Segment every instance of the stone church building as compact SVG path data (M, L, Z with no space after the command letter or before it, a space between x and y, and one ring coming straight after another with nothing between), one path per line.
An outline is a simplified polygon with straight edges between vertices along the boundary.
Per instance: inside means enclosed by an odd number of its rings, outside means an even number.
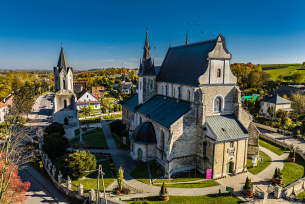
M211 40L189 44L187 40L185 45L170 47L167 52L160 70L157 75L151 57L147 33L146 38L143 57L140 64L139 75L138 93L123 102L123 122L128 126L131 142L130 155L136 160L146 161L155 159L165 170L164 178L168 178L178 172L196 169L203 173L208 169L212 169L212 178L217 178L225 176L229 173L239 173L246 170L247 158L258 155L258 131L252 122L252 116L242 109L240 100L241 94L237 84L237 79L232 73L230 67L231 54L226 47L225 38L221 35Z
M63 47L62 46L57 66L54 68L54 72L55 92L53 106L53 122L58 122L65 125L71 125L75 126L78 125L78 114L76 102L77 98L73 90L73 69L69 65L66 58Z

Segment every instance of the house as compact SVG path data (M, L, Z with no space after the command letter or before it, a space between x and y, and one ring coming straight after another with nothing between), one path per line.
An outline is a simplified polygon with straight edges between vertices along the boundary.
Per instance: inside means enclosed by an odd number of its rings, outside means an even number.
M4 98L3 103L5 103L8 107L8 108L12 107L13 103L14 95L14 91L11 92L11 93Z
M6 118L7 119L9 115L9 106L7 104L0 102L0 124L4 122L5 122Z
M274 114L273 118L278 110L288 111L288 113L293 111L293 109L291 107L292 101L286 99L278 95L270 95L260 100L261 102L261 107L259 113L259 114L264 116L266 118L271 118L268 112L268 108L274 107Z
M101 103L94 95L90 93L85 89L84 89L78 94L77 99L77 110L81 110L83 106L90 106L92 110L100 110L101 108Z
M104 97L104 93L105 89L104 86L93 86L92 88L92 92L91 92L95 97L99 99L99 98L103 98Z
M80 92L84 89L87 89L88 82L86 81L74 81L73 84L73 89L75 93L79 93Z
M203 173L208 170L212 170L212 178L219 178L234 173L241 173L246 171L247 158L258 155L258 138L259 132L252 122L252 116L243 109L240 101L241 93L237 85L237 79L233 74L230 67L231 54L227 49L224 37L220 34L216 39L188 44L173 47L169 47L158 75L151 57L147 32L146 34L143 57L140 64L138 88L138 92L132 96L123 103L123 122L127 125L131 142L130 153L133 159L143 161L156 160L164 169L164 178L170 178L174 173L195 169Z
M133 89L130 87L134 87L134 91L136 87L135 84L134 86L132 82L122 82L123 90L124 93L129 94L131 93L131 89ZM117 91L118 89L119 83L114 83L113 85L112 83L112 88Z
M270 95L277 95L281 96L286 95L289 97L290 97L292 93L297 93L304 94L305 92L305 86L303 85L291 85L289 86L283 86L270 93Z

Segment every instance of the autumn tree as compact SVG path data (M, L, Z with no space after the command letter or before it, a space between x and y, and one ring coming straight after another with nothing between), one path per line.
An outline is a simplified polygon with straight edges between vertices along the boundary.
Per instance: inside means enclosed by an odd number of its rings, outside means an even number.
M292 94L291 98L293 103L292 102L292 107L295 111L297 115L301 115L301 114L305 113L305 95L303 95L299 93L294 93L296 94Z
M272 106L270 107L268 107L267 111L272 120L273 120L274 114L275 110L274 112L274 107Z
M302 73L298 72L294 72L291 77L292 82L295 84L299 84L303 82L304 76Z

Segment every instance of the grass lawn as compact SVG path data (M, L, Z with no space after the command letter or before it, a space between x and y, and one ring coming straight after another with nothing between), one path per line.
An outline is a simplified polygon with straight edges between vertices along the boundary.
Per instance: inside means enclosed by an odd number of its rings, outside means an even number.
M169 196L169 200L165 202L164 201L160 201L158 196L149 197L145 198L150 203L158 203L177 204L229 204L242 203L242 201L238 198L234 196L231 197L229 194L220 194L222 195L218 195L198 196ZM124 202L130 203L134 203L133 202L132 200L124 200Z
M281 75L285 76L289 75L295 72L299 72L304 74L305 72L305 70L296 70L302 68L302 64L287 64L286 67L275 69L265 70L263 71L269 74L270 74L270 79L272 80L276 80L278 76L278 75L283 74ZM264 65L261 66L265 67ZM277 66L276 64L275 66Z
M169 188L203 188L217 186L219 185L219 183L211 179L211 180L202 181L194 183L175 184L166 183L165 186ZM162 186L162 184L153 184L156 186ZM155 181L158 182L158 181L159 180Z
M305 191L300 193L297 195L297 198L301 200L305 200Z
M84 134L82 138L83 138L83 141L87 142L87 143L89 146L89 148L103 148L108 149L108 146L102 129L100 128L96 128ZM79 141L79 137L76 137L71 140L73 144L75 144Z
M160 179L155 182L158 183L167 183L180 182L184 182L195 181L205 179L204 175L202 174L198 171L197 170L195 175L195 170L189 170L191 171L183 172L175 174L171 180L165 179Z
M148 184L150 184L149 174L148 173L147 164L144 162L139 165L132 171L130 175L135 179L141 182Z
M106 120L115 120L117 118L122 117L122 113L118 114L113 114L104 116L102 117Z
M282 168L283 178L283 182L285 186L286 186L295 181L303 177L304 175L304 170L305 162L300 156L296 154L296 161L295 163L289 162L286 159L285 162L283 170Z
M72 189L76 191L78 190L77 187L80 183L81 184L84 186L84 193L86 193L86 195L91 188L95 190L97 190L97 181L98 171L95 171L90 174L83 179L81 179L77 181L72 181ZM105 174L104 176L104 180L105 188L106 188L111 184L115 181L114 180L112 177L111 171L107 161L103 161L101 162L97 162L97 169L99 164L102 164L102 169ZM102 192L103 189L103 186L101 178L100 179L99 188Z
M270 142L263 139L259 138L259 145L270 150L271 151L280 156L281 155L286 152L284 150L281 146L280 146Z
M265 153L260 151L259 153L259 157L263 159L263 163L262 164L259 160L257 167L253 168L251 168L252 166L252 159L248 159L247 162L247 167L249 172L255 175L256 174L257 174L263 170L268 166L269 166L271 162L271 158L266 154Z

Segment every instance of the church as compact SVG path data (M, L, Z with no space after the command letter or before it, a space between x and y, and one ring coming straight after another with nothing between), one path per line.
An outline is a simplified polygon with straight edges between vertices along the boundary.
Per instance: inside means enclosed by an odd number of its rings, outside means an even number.
M224 177L228 174L236 174L246 171L247 158L258 156L258 138L259 132L252 122L252 116L241 107L241 93L237 85L237 79L233 74L230 68L230 61L232 57L226 46L225 38L220 34L216 39L193 43L189 43L187 38L185 45L169 47L159 72L155 67L151 56L147 32L143 56L140 63L139 72L138 92L122 103L123 109L123 120L129 131L129 136L131 141L130 154L133 159L143 161L156 160L164 169L164 177L169 178L176 173L194 169L204 173L211 168L213 179Z
M73 69L69 65L67 61L63 47L61 47L61 51L57 65L53 70L54 71L55 93L53 103L53 122L58 122L62 124L67 125L78 126L78 114L76 102L77 98L73 90Z

